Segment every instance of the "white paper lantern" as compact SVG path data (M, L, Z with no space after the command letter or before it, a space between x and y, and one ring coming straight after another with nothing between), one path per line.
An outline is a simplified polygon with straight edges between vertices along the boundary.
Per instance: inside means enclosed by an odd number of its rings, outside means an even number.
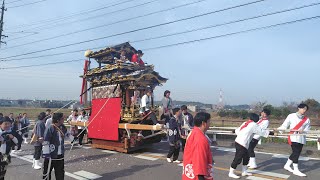
M90 55L90 53L91 55L93 51L89 50L86 50L85 53L85 57L89 57Z

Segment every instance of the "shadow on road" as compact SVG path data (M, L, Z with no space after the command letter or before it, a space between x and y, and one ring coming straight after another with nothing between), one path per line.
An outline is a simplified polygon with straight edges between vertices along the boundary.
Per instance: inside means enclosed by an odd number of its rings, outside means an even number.
M118 171L108 173L101 175L104 177L98 179L104 179L113 180L117 178L123 177L127 177L131 175L135 174L140 171L142 170L149 169L147 168L151 169L155 167L161 166L163 164L156 164L152 165L134 165L129 168L123 169L122 169Z

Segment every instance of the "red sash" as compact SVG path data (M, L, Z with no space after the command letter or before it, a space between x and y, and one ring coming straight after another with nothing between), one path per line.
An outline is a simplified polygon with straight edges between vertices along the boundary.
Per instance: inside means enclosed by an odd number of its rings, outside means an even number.
M309 117L305 116L292 130L297 130L305 123L308 118ZM292 144L291 140L290 135L288 137L288 144L291 145ZM296 131L290 131L289 134L291 134L292 134Z
M257 124L259 124L263 122L265 120L267 120L267 118L261 118L263 119L259 120Z
M248 126L252 121L253 123L253 120L248 120L242 127L241 125L240 131L244 128Z

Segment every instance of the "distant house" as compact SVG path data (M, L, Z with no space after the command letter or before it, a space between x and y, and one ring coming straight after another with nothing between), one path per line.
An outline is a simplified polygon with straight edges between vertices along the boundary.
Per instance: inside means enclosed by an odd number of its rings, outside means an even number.
M187 106L188 110L189 110L193 112L199 112L200 109L199 106L195 105L189 105Z
M78 109L82 108L82 105L78 102L74 102L76 103L71 104L68 109Z

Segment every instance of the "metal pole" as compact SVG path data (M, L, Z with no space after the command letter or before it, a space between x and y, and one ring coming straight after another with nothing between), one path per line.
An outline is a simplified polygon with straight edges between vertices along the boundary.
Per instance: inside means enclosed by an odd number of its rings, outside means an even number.
M2 7L1 8L1 12L0 27L0 46L1 48L1 44L4 43L6 43L1 40L2 38L3 37L7 37L3 35L2 36L3 29L3 25L4 23L3 22L4 18L3 20L4 16L4 11L6 10L5 7L5 0L3 0Z

